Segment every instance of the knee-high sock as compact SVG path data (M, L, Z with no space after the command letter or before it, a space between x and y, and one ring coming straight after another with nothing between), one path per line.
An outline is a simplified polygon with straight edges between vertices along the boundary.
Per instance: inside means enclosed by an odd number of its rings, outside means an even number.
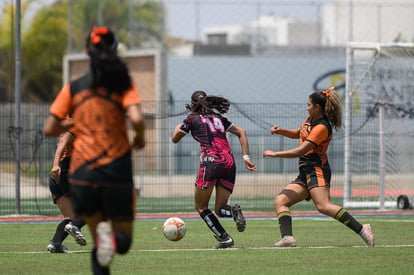
M118 253L120 254L124 254L128 252L131 245L132 241L127 235L119 233L115 233L116 248Z
M63 241L68 235L64 229L67 223L68 224L70 221L70 219L65 219L59 223L57 227L54 235L52 239L53 242L57 244L61 244Z
M358 233L362 230L363 226L350 214L343 208L341 208L337 213L334 218L348 227L355 232Z
M97 249L96 247L92 250L91 254L92 270L94 275L108 275L110 274L109 269L109 267L101 267L98 262L97 259L96 252L97 254Z
M221 207L219 211L219 216L222 217L233 217L231 209L231 206L230 205L226 205L222 207Z
M278 217L279 227L282 238L285 236L293 236L292 225L292 219L291 214L289 211L279 212Z
M80 216L75 217L72 221L72 224L76 226L80 229L85 225L85 223L82 217Z
M208 209L200 213L201 218L203 219L209 228L216 236L220 237L226 232L215 215Z

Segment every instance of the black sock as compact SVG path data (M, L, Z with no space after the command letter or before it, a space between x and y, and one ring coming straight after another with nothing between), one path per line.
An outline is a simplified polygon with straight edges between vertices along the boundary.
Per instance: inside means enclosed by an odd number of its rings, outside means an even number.
M91 257L93 274L96 275L108 275L110 274L109 269L109 267L101 267L98 262L97 259L96 253L97 253L97 247L93 248L93 249L91 253Z
M233 217L231 209L231 206L230 205L226 205L222 207L221 207L219 211L219 216L222 217Z
M75 217L72 221L73 226L74 225L80 229L85 225L85 223L82 217L80 216Z
M209 228L216 236L220 237L226 232L215 215L208 209L200 213L201 218L203 219Z
M292 220L291 213L287 211L285 211L280 213L279 212L278 217L279 227L282 238L285 236L293 236L292 225Z
M132 241L127 235L119 233L115 233L116 248L118 253L120 254L124 254L128 252L131 245Z
M70 219L65 219L59 223L57 227L54 235L52 239L52 241L56 244L61 244L63 241L68 235L64 229L67 223L68 224L70 221Z
M341 208L337 213L334 218L348 227L355 232L358 233L362 230L363 226L350 214L343 208Z

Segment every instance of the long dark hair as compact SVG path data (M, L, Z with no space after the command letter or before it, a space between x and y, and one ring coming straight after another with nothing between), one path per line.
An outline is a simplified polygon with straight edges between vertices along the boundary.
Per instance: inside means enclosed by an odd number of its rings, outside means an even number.
M186 104L186 109L190 111L197 112L204 115L217 112L221 114L224 114L228 112L230 106L230 102L226 98L218 96L209 96L203 91L195 91L191 97L191 104Z
M314 105L318 104L322 107L324 117L329 120L329 122L333 125L336 130L341 128L342 120L342 111L340 97L333 87L329 89L324 91L317 91L311 94L309 97Z
M104 26L102 27L95 27L86 39L86 44L87 52L90 57L90 67L92 75L92 79L91 89L95 90L99 87L104 87L107 91L122 94L127 90L131 88L131 80L127 66L117 55L117 50L118 42L113 32Z

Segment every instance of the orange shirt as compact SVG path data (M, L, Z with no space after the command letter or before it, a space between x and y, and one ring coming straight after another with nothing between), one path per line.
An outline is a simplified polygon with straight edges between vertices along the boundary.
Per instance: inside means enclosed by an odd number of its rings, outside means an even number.
M87 164L89 169L91 169L109 164L114 160L122 156L130 150L129 142L126 131L126 110L128 106L140 103L140 97L136 86L120 95L114 93L110 94L105 89L101 88L94 92L89 89L91 78L89 74L83 77L65 85L59 93L50 108L50 113L60 119L64 119L70 112L74 121L74 126L76 129L76 138L74 142L74 148L71 159L70 172L71 174L82 165Z

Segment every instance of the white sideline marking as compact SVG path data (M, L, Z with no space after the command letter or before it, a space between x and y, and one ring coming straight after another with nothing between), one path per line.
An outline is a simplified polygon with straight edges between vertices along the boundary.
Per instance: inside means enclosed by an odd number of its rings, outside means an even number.
M244 250L273 250L296 249L325 249L348 248L365 248L369 249L382 248L397 248L410 247L414 247L414 244L407 244L405 245L377 245L376 244L374 248L370 248L366 246L325 246L303 247L288 247L284 248L266 247L240 247L223 249L205 248L194 248L172 249L139 249L131 250L128 252L176 252L199 251L221 251ZM0 254L64 254L62 253L51 253L47 251L35 251L19 252L15 251L9 252L4 252L0 251ZM88 250L71 251L66 254L86 253L90 253L90 250Z

